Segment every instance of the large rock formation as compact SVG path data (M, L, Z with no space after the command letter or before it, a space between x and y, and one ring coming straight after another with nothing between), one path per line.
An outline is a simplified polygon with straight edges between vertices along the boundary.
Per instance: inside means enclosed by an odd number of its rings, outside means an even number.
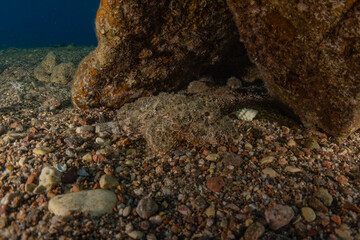
M360 93L359 89L360 79L360 1L354 0L303 0L297 1L279 0L275 1L235 0L227 0L234 15L242 39L248 51L249 56L261 71L267 87L272 94L289 107L299 116L305 125L319 127L332 135L345 136L360 127Z
M104 106L112 108L116 108L136 98L162 90L172 90L192 80L211 66L220 68L227 71L229 67L236 65L240 70L239 62L246 56L244 49L239 43L239 37L232 15L228 9L225 0L187 0L181 1L169 0L153 0L149 1L131 0L101 0L96 19L96 30L98 41L98 47L82 61L75 76L72 88L72 96L74 104L79 107L84 108Z

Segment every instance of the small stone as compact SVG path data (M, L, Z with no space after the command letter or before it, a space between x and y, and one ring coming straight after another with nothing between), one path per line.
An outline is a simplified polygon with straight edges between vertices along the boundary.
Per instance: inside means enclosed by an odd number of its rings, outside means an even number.
M125 228L125 232L128 232L126 233L133 231L134 229L134 228L131 222L127 223L129 224L126 224Z
M25 184L25 191L31 193L33 192L37 185L33 183L27 183L29 184Z
M25 157L21 157L18 163L20 167L22 167L27 163L28 159Z
M155 201L151 198L144 198L140 200L137 206L136 211L141 218L146 219L147 219L153 215L158 211L158 206Z
M315 220L316 219L316 215L313 209L309 207L304 207L302 208L301 209L301 213L304 218L307 222L311 222Z
M147 240L157 240L156 236L154 235L156 234L150 233L148 234L147 235Z
M119 184L118 180L112 176L107 174L105 174L101 176L99 183L101 188L104 189L112 189L116 188Z
M311 197L308 202L309 205L314 209L319 212L326 213L328 212L328 208L317 198L315 197Z
M260 163L262 164L260 165L268 164L272 163L275 159L275 157L273 156L269 156L262 158Z
M227 78L226 86L231 89L233 90L237 90L241 88L242 87L242 83L241 80L233 76L231 77L228 79Z
M45 186L41 185L38 185L33 191L33 193L38 194L43 194L47 192L48 192L48 190Z
M46 101L45 100L41 106L41 108L48 110L53 111L61 106L62 103L61 100L55 97L49 97Z
M262 170L262 173L267 175L271 178L275 178L279 176L279 175L276 171L271 168L266 168Z
M112 213L117 203L117 199L116 194L112 192L107 190L99 189L93 190L83 191L65 194L59 195L55 197L50 200L48 205L49 211L59 216L70 216L72 211L79 212L88 213L92 216L99 216L108 213Z
M324 204L325 206L330 207L332 203L333 199L332 195L328 192L328 190L324 188L320 188L315 194L315 197L319 198Z
M84 155L82 159L84 162L92 162L93 161L92 154L90 153L88 153Z
M137 153L136 150L137 149L128 149L126 152L126 154L127 156L134 155Z
M292 166L287 166L285 169L285 171L292 173L295 173L302 172L302 169L297 168Z
M70 184L75 182L78 177L78 173L77 175L78 169L75 167L73 167L71 168L64 173L61 179L61 182L66 184Z
M123 211L122 215L125 217L129 216L129 215L131 212L131 206L126 206Z
M246 142L244 146L246 148L244 149L251 150L253 149L253 147L250 143Z
M277 230L286 225L290 223L290 222L294 217L294 212L292 208L286 205L282 205L274 203L272 203L265 211L265 216L266 220L269 225L270 229Z
M140 231L132 231L128 233L129 237L131 237L133 239L142 239L144 237L144 233Z
M161 215L156 215L149 218L149 219L152 224L154 224L158 225L162 223L163 219Z
M305 141L305 142L304 146L308 149L311 150L315 150L320 149L320 147L318 143L315 138L311 137L309 138Z
M336 177L337 182L338 182L342 185L346 185L348 182L348 178L343 175L340 175Z
M248 227L244 235L244 239L247 240L256 240L260 238L264 233L265 232L265 228L262 223L256 222L254 223Z
M211 203L209 207L205 210L205 215L208 217L214 217L215 215L215 204Z
M77 171L77 175L82 177L86 177L90 175L89 174L86 170L82 169L80 169Z
M335 232L338 237L343 240L352 240L353 238L351 236L351 231L350 227L345 224L342 224L340 227L335 229Z
M180 205L177 209L177 211L181 213L182 215L186 216L190 216L192 213L190 209L185 205Z
M202 81L193 81L191 82L190 82L187 88L187 91L190 93L203 93L210 90L211 89L207 86L206 82Z
M217 162L220 158L219 154L209 154L206 158L206 160L214 162Z
M39 186L42 186L46 188L46 192L50 191L51 189L59 183L60 183L62 175L56 168L50 167L44 167L41 172L40 176L39 177ZM38 192L35 188L34 192Z
M52 152L52 149L48 147L38 147L34 149L33 148L33 153L37 155L44 155Z
M222 177L220 176L216 177L212 177L208 179L206 183L206 187L212 191L212 192L217 193L215 192L220 192L221 190L225 185L225 183Z
M294 139L290 139L289 141L288 139L287 146L292 147L296 147L297 144L296 143Z
M90 125L86 125L82 126L76 128L76 133L78 134L82 134L93 133L95 129L95 127Z
M0 229L2 229L6 227L7 227L8 223L7 217L5 216L1 216L0 219Z

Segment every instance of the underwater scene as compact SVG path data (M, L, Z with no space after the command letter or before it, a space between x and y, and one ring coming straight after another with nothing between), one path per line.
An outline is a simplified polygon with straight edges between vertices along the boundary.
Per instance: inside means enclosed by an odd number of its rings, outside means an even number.
M325 1L181 0L65 0L61 1L37 0L2 0L0 4L0 239L167 239L171 240L196 239L286 240L291 239L360 239L360 51L360 2L344 0Z

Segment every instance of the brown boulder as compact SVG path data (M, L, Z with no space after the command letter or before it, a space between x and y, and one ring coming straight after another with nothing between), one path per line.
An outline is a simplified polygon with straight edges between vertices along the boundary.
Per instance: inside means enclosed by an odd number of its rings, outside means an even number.
M224 0L204 0L176 1L154 0L150 1L130 0L101 0L96 19L96 32L98 40L98 47L83 60L79 67L75 76L72 88L72 98L75 105L82 108L106 106L112 108L116 108L127 102L139 97L163 90L172 90L187 83L211 67L218 67L226 71L233 66L239 69L240 56L246 56L244 49L238 42L238 31Z
M338 136L346 136L360 127L360 122L360 22L360 1L354 0L338 0L330 1L322 0L280 1L227 0L229 6L234 15L242 40L245 44L249 56L261 71L266 85L271 94L295 112L301 119L305 126L321 128L330 134Z

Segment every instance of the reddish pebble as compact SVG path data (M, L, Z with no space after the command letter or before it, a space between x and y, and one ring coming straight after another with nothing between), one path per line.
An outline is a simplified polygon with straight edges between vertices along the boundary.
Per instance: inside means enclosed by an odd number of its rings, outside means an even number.
M343 185L347 184L348 180L348 178L342 175L339 175L336 179L339 183Z
M215 193L215 192L219 192L225 185L225 183L222 177L218 176L219 177L213 177L207 180L206 184L207 188L211 190L211 191Z
M335 215L331 217L331 220L337 224L340 225L341 223L341 218L337 215Z

